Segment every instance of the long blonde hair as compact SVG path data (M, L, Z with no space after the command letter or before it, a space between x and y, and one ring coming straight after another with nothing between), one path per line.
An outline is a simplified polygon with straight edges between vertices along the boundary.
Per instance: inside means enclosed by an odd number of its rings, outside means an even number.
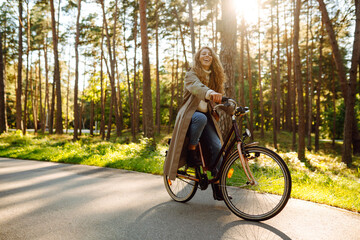
M220 61L217 55L212 48L205 46L199 49L195 55L194 58L192 69L203 83L207 82L206 81L206 74L203 69L200 60L200 54L203 49L207 49L211 52L212 58L212 62L210 68L211 71L208 86L211 89L219 93L224 93L224 83L226 79L225 76L224 70Z

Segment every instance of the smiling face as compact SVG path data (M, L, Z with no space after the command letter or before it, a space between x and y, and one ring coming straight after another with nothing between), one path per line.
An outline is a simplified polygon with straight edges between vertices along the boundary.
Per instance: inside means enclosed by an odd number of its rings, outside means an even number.
M202 49L204 50L201 50L199 58L201 64L203 68L203 69L208 70L209 70L212 63L212 54L210 50L206 48Z

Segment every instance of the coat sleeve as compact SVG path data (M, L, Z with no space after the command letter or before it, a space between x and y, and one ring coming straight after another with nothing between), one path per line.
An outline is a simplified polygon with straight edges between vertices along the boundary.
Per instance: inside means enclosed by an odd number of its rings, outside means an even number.
M207 92L211 89L201 82L199 78L197 77L195 73L190 71L191 72L187 72L184 81L185 89L189 91L191 94L195 96L199 99L204 101L206 100L205 97Z

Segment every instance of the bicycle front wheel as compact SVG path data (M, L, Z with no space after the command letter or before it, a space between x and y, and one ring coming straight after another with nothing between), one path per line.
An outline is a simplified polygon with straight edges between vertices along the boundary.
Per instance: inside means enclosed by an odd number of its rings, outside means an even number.
M244 155L251 171L257 183L252 185L246 175L242 166L238 153L234 152L230 157L223 169L221 177L221 189L223 193L225 202L229 209L236 215L247 220L256 221L260 221L270 219L279 213L285 206L290 196L291 190L291 177L288 168L282 158L274 152L265 148L255 146L244 149Z
M190 179L190 178L194 179L196 176L195 171L192 169L188 169L184 167L183 167L178 170L178 173L175 179L176 180L172 180L166 175L164 175L164 181L165 187L168 193L171 197L173 199L178 202L186 202L192 199L192 198L195 194L197 190L198 184L199 183L195 181Z

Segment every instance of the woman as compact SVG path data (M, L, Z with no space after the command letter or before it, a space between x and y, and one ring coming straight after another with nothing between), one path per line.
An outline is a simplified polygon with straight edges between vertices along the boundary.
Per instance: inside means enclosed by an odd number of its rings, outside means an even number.
M174 180L178 169L188 163L189 166L201 165L201 162L196 155L196 149L200 140L203 151L207 156L207 164L212 171L212 175L216 175L219 170L219 166L214 166L215 161L223 143L221 133L216 119L218 119L217 114L212 108L212 102L221 103L224 88L225 76L223 68L219 59L214 51L208 47L203 47L195 54L193 68L186 74L184 82L184 96L183 103L179 111L176 119L172 138L166 160L164 166L164 172L170 179ZM215 200L223 200L218 184L212 184Z

